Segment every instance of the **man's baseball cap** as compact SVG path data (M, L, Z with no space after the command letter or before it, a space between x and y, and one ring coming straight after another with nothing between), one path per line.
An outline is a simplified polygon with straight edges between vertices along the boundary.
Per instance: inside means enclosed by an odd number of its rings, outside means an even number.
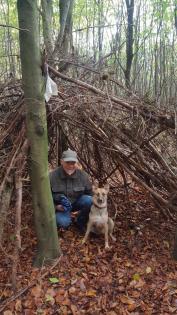
M61 161L62 160L66 162L78 162L77 155L77 153L76 152L69 149L65 151L62 153Z

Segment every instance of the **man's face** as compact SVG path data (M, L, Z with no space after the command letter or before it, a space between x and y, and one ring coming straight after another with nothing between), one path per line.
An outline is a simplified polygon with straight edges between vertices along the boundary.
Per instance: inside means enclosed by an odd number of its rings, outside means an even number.
M77 163L73 161L72 163L72 161L68 162L61 160L61 164L64 170L68 175L72 175L75 171L77 167Z

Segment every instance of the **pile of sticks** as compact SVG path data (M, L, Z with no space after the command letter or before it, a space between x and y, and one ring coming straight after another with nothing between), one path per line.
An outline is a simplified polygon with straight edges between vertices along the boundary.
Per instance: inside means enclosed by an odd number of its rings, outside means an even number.
M46 106L47 110L49 143L49 160L51 167L55 167L59 162L62 150L68 147L77 151L80 163L93 179L97 179L101 184L109 180L115 194L123 186L127 192L131 185L135 182L148 191L165 216L170 217L175 220L175 214L177 207L177 177L175 165L176 153L175 141L176 129L176 113L172 112L148 104L137 96L130 93L126 94L126 100L112 95L110 86L111 82L105 81L101 89L79 80L69 77L51 68L50 69L58 85L59 97L53 97ZM25 106L20 85L13 84L13 88L9 89L8 100L5 110L3 106L8 97L3 95L4 88L1 92L0 105L1 124L0 143L0 160L1 166L0 177L1 181L0 190L0 201L4 208L4 212L8 207L13 187L14 174L18 173L19 161L21 166L20 175L23 179L28 176L28 172L24 148L26 139L25 128ZM4 224L0 222L0 227Z

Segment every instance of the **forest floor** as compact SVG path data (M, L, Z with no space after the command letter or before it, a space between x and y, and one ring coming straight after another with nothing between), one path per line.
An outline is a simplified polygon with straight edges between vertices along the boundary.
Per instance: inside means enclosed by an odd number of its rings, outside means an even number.
M22 226L22 250L18 267L17 280L17 287L14 293L11 287L12 259L14 244L14 226L11 212L8 216L8 225L5 232L7 236L6 241L3 246L6 250L1 252L0 271L0 313L5 315L20 314L28 315L39 314L45 315L52 314L71 314L75 315L84 314L128 315L126 314L138 315L143 314L147 315L154 314L160 315L171 314L177 314L177 264L171 257L175 227L175 223L167 220L162 215L152 204L148 195L137 188L130 191L130 206L126 201L122 190L117 198L119 203L116 219L115 235L117 239L116 243L111 243L111 248L105 252L104 245L104 237L92 235L86 245L81 245L82 236L73 225L66 231L59 232L61 246L63 254L54 268L45 267L40 270L32 266L36 248L36 241L33 224L32 213L30 204L26 204L23 209Z

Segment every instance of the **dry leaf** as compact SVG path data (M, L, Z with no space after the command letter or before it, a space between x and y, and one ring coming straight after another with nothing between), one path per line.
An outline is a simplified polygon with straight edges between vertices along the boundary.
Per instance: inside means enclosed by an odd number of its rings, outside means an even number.
M33 295L35 297L40 297L42 292L41 286L38 285L38 286L33 287L31 291L31 295Z
M138 281L140 280L140 275L137 273L136 272L133 276L133 280Z
M78 280L79 279L71 279L71 285L74 285Z
M170 246L168 241L163 241L164 244L169 250Z
M120 296L120 299L123 304L127 304L130 305L135 304L134 300L133 300L127 296L123 295L124 296Z
M84 279L82 278L80 281L80 289L83 293L84 292L86 291L86 287L84 283Z
M46 292L46 295L48 295L52 297L54 297L56 294L55 290L52 288L48 288Z
M35 297L34 300L35 304L37 307L41 307L43 303L43 301L41 297Z
M125 264L126 267L132 267L132 263L127 261Z
M86 292L86 296L91 297L95 297L97 293L96 290L92 289L91 289Z
M128 311L131 312L135 310L137 306L134 302L133 304L128 305Z
M71 302L69 298L65 298L62 302L61 304L66 306L70 306Z
M147 275L148 274L152 272L152 271L151 267L147 267L146 270Z
M125 287L123 286L118 286L118 291L121 292L125 292Z
M70 308L72 312L73 315L77 315L78 314L78 310L76 306L72 304L71 304Z
M69 290L69 294L75 294L76 290L76 288L75 287L71 287Z
M27 299L27 300L23 302L23 306L28 309L32 309L34 307L34 303L32 299Z
M145 282L141 279L133 286L136 288L142 288L145 284Z
M139 298L140 296L140 292L135 290L133 291L131 291L131 296L134 298Z
M3 315L13 315L12 311L8 310L6 311L4 311Z
M60 307L60 314L63 315L68 315L68 310L67 306L63 305L61 306Z
M15 310L19 312L23 311L22 310L22 305L21 300L18 299L15 304Z
M56 291L56 296L55 297L56 303L60 304L64 299L66 292L64 289L60 289Z
M25 309L24 311L24 315L32 315L32 313L31 309Z

